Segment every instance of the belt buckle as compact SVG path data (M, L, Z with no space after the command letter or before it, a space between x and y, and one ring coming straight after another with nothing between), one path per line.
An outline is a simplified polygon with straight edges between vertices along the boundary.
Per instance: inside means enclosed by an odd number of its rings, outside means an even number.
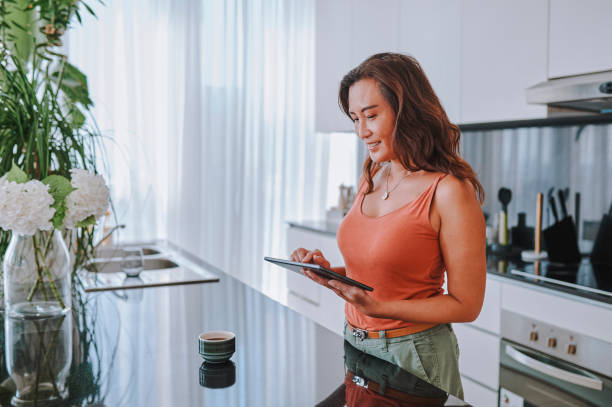
M353 336L362 341L363 340L368 337L368 333L367 330L365 330L354 328L353 331Z
M368 388L368 382L366 379L356 375L354 375L352 381L355 384L359 386L364 388Z

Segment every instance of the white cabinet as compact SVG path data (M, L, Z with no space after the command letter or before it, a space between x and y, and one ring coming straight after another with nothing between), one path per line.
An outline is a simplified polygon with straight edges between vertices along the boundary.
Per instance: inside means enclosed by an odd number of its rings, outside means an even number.
M501 302L501 283L494 277L488 275L486 285L484 302L480 313L477 319L469 324L471 325L498 335L500 335L500 324Z
M497 405L497 391L499 380L500 317L501 307L502 283L497 276L487 275L486 291L482 309L478 318L470 324L453 324L459 345L460 353L459 367L464 388L465 400L475 406L492 406Z
M350 62L352 67L356 66L368 57L374 54L382 52L399 52L399 33L401 22L399 10L400 10L400 0L389 0L379 1L375 4L370 0L351 0L346 12L350 13L350 36L349 40L350 56Z
M463 123L496 121L546 117L546 107L527 105L525 94L526 88L547 79L547 0L506 0L500 1L478 0L463 0L461 19L461 119Z
M287 273L287 280L288 296L287 300L289 307L304 315L333 332L341 335L344 327L344 301L332 291L297 273ZM303 247L309 249L319 248L334 268L343 265L343 259L337 245L335 236L316 232L290 226L287 231L287 246L292 250L298 247Z
M405 0L400 3L400 18L399 29L400 41L399 45L401 52L413 56L418 60L440 100L451 121L456 122L460 121L460 42L460 22L461 2L457 0L433 0L426 2L419 0Z
M340 82L344 75L368 57L376 53L388 51L399 51L399 0L388 0L377 3L375 7L369 0L316 0L315 70L315 129L319 132L354 131L353 124L342 111L338 103L338 93Z
M367 0L316 0L315 81L315 127L318 132L353 131L353 125L338 106L338 88L343 75L375 52L397 51L414 56L422 65L451 120L457 123L466 123L541 118L546 117L546 106L526 104L525 89L553 77L558 77L612 69L612 54L608 41L612 36L612 25L607 21L612 12L612 0L589 0L582 2L570 0L433 0L426 2L415 0L387 0L374 3Z
M343 76L352 68L350 54L350 29L351 23L350 0L316 0L315 49L315 128L317 132L353 131L352 123L341 110L338 104L338 91L340 82Z
M465 324L452 324L457 338L460 350L459 367L462 376L465 376L485 385L491 389L497 389L499 381L499 361L500 337L486 332Z
M475 407L494 407L498 405L498 393L486 387L479 384L468 378L462 376L462 383L464 391L464 400Z
M414 56L419 61L452 121L459 121L460 59L460 0L437 0L425 3L415 0L387 0L374 3L368 0L317 0L316 4L315 129L320 132L353 131L353 125L338 106L338 89L342 77L351 69L373 54L383 52L401 52Z
M553 78L612 69L612 53L610 43L612 36L612 24L609 17L612 13L612 0L589 0L578 2L574 0L550 0L550 15L549 64L549 76Z

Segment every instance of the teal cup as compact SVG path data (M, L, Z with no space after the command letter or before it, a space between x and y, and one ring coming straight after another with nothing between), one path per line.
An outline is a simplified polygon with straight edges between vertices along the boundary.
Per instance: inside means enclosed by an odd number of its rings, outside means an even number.
M206 362L213 363L223 363L230 359L235 351L235 334L228 331L209 331L199 335L199 353Z

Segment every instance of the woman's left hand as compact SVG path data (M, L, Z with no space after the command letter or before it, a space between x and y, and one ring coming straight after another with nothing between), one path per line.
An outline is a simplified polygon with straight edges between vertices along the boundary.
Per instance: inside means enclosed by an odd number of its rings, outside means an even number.
M327 284L336 294L357 308L361 313L371 317L376 317L380 315L381 306L383 302L376 299L369 295L367 291L357 287L349 285L337 280L330 280Z

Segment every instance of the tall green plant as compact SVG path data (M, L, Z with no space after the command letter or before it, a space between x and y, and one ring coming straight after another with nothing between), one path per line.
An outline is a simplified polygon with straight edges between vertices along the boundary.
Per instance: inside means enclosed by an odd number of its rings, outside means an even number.
M73 19L81 21L81 12L95 13L83 0L0 0L0 175L9 171L13 162L27 173L30 178L41 179L52 174L69 177L71 168L81 168L96 172L97 154L101 149L101 138L90 111L93 105L89 95L86 76L77 68L68 62L67 57L59 51L62 37L69 28ZM75 240L68 240L76 255L75 270L89 258L93 251L94 227L78 229ZM0 261L10 240L9 232L0 229Z

